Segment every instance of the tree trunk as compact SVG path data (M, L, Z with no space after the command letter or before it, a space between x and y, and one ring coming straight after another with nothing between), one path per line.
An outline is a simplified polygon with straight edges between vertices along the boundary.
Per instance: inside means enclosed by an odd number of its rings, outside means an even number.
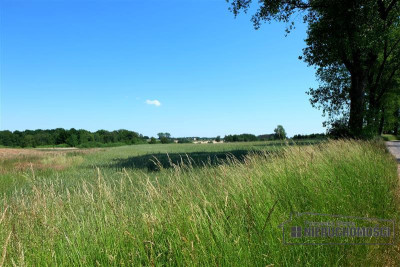
M375 89L373 85L369 91L369 96L368 109L365 120L366 120L368 127L369 130L374 132L374 133L378 134L380 130L380 125L382 117L380 117L380 110L379 108L380 104L376 96L376 87Z
M355 73L353 72L351 75L350 101L350 111L349 126L350 132L353 137L360 137L362 133L363 126L364 108L364 100L365 84L363 75L359 72Z
M378 134L381 135L382 135L383 131L384 123L384 114L385 116L384 108L382 108L381 117L379 125Z
M396 107L394 117L395 118L394 129L393 128L394 135L398 136L399 132L398 133L399 129L399 124L400 120L399 116L400 112L399 104L397 102Z

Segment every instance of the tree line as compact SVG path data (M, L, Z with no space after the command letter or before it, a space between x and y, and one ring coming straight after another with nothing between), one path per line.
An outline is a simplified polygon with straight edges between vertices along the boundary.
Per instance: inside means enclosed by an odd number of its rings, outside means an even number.
M329 137L335 138L335 136L330 136L326 134L322 133L318 134L319 133L315 134L311 134L305 135L298 134L293 136L292 139L295 140L312 139L325 139Z
M242 142L261 141L282 140L287 138L284 128L279 124L275 129L273 134L256 135L250 134L227 135L222 139L219 135L215 138L197 137L187 137L173 138L170 133L159 133L157 138L145 136L136 132L122 129L113 131L101 130L94 132L81 129L77 130L73 128L68 130L60 128L49 130L40 130L10 131L8 130L0 131L0 146L25 148L30 147L77 147L81 148L100 147L124 145L143 144L167 144L176 142L180 144L189 143L193 143L194 140L199 141L207 141L211 142L214 140L218 142ZM295 135L292 139L304 139L327 138L326 134L313 134L309 135Z
M258 136L251 134L240 134L238 135L229 135L225 136L224 141L227 142L241 142L262 141L267 141L280 140L284 140L275 134L271 134L259 135ZM334 138L336 137L332 136L322 133L316 133L318 134L313 134L303 135L299 134L295 135L290 139L294 140L298 140L315 139L326 139L331 137Z
M243 142L260 141L281 140L286 139L287 137L286 131L282 125L278 125L274 130L274 134L268 134L256 136L257 135L249 134L229 135L225 136L224 139L225 142Z
M58 129L46 130L36 130L14 131L12 132L7 130L3 131L0 131L0 145L11 147L19 147L23 148L28 147L51 146L89 147L98 147L116 145L128 145L133 144L146 143L148 138L136 132L122 129L113 131L101 130L94 132L81 129L77 130L73 128L68 130L67 129L57 128Z

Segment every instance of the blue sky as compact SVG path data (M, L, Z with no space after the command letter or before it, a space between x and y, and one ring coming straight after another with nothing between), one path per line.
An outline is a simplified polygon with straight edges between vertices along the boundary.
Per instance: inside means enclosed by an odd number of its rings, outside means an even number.
M253 29L249 15L241 15L235 19L224 0L136 0L128 1L64 0L44 1L0 0L1 66L1 101L0 128L4 130L47 129L60 127L93 130L103 129L112 130L123 128L136 131L145 135L154 136L159 132L169 132L174 136L212 136L245 133L261 134L270 133L281 123L289 134L323 132L321 112L312 108L305 93L309 88L317 85L313 69L298 59L305 45L306 27L299 22L295 31L285 38L285 25L277 23L266 24L258 31Z

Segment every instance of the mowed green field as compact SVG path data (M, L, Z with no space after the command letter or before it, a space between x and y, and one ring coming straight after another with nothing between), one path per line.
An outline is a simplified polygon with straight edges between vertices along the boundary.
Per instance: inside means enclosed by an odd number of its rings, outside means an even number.
M220 266L325 265L396 265L396 246L343 245L339 246L287 246L282 243L282 231L279 225L290 217L292 212L310 212L376 218L397 219L399 215L396 194L398 188L397 165L381 142L340 141L306 141L296 144L281 142L257 142L251 143L142 145L90 150L65 151L2 149L0 156L0 193L2 197L0 204L0 265L95 265L106 266L129 265L173 266L202 265Z

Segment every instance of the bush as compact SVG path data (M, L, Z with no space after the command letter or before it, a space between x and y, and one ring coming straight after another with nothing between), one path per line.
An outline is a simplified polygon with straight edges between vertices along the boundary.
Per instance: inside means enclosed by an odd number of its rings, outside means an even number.
M179 138L178 141L179 144L189 143L193 143L194 142L190 139L188 138Z
M172 143L172 140L166 137L161 137L160 140L162 144L165 144Z
M343 138L347 138L351 136L346 120L340 119L342 120L337 120L331 124L329 130L328 128L328 133L331 137L336 139Z
M300 134L294 135L292 139L294 140L309 139L326 139L329 137L326 134L322 133L318 134L314 134L302 135Z
M244 142L257 141L257 137L255 135L251 134L242 134L238 135L228 135L224 137L224 141L227 142Z

